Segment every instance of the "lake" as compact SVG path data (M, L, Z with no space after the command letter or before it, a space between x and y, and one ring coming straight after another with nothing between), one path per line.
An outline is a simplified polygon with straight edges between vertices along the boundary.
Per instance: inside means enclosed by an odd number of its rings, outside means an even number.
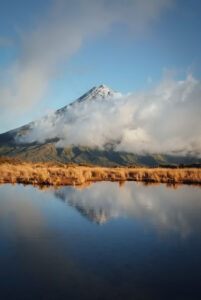
M182 185L176 188L169 188L162 184L148 186L131 182L126 182L123 187L117 183L103 182L78 189L74 187L62 187L58 189L51 188L42 190L32 186L14 185L0 185L0 300L23 299L51 300L56 299L149 299L201 299L201 189L198 187Z

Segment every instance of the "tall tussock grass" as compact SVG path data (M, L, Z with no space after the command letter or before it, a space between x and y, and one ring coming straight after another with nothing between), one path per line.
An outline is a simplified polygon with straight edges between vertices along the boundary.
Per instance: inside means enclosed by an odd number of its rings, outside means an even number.
M108 168L88 165L80 166L57 163L27 163L14 160L14 161L5 160L4 162L0 163L0 183L19 183L45 185L82 185L87 182L106 181L117 181L121 182L128 181L139 181L153 183L167 183L171 184L182 183L201 184L201 168L160 168L132 167L122 167Z

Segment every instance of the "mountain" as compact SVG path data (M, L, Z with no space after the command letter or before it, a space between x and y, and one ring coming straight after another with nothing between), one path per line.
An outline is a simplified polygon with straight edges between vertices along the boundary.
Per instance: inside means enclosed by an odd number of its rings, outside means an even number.
M69 104L49 115L13 130L0 134L0 156L8 156L17 158L28 161L55 161L67 163L69 162L80 163L91 163L105 166L126 165L145 165L154 166L159 164L176 163L190 163L201 162L201 159L190 156L185 156L161 155L160 153L142 154L129 153L122 151L115 151L115 147L119 141L117 140L111 140L106 143L103 148L93 147L68 142L68 134L65 138L65 142L62 140L64 139L63 128L68 127L77 118L78 120L80 116L78 113L85 109L87 113L93 113L88 111L92 105L97 105L96 109L98 110L98 104L116 99L122 95L118 92L113 90L105 85L101 85L98 87L94 87L82 96ZM86 120L87 114L84 116ZM104 126L104 124L100 124L100 126Z
M40 120L34 121L30 123L13 130L11 130L5 133L1 134L0 135L0 145L13 145L26 144L26 146L35 142L37 141L27 142L23 142L23 138L27 136L32 129L36 126L37 126L38 122L52 118L63 119L61 118L65 119L65 113L69 110L76 107L77 106L82 103L86 103L87 104L91 102L98 101L102 101L102 100L106 101L112 98L121 96L121 94L120 93L113 90L106 85L103 84L98 87L94 87L91 89L86 93L79 98L75 100L69 104L60 109L56 110L51 116L46 116ZM56 136L51 140L47 139L46 142L51 142L57 140L57 136ZM20 140L20 143L16 142Z
M120 198L118 189L115 188L109 191L108 189L109 185L107 184L97 184L95 192L92 185L89 189L85 187L82 187L82 193L79 193L77 189L73 188L65 187L61 187L57 190L53 190L54 196L58 199L65 203L66 203L75 209L84 217L89 221L95 223L99 225L103 224L112 219L118 217L122 215L128 215L128 213L125 214L125 208L127 208L125 203L124 198ZM128 211L129 212L131 211L129 206Z

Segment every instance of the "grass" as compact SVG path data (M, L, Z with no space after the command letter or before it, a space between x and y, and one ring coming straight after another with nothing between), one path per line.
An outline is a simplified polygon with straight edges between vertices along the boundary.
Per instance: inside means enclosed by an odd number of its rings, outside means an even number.
M82 165L55 163L51 162L43 163L34 163L22 162L18 160L6 159L4 161L0 161L0 183L18 183L44 185L82 185L89 182L106 181L116 181L120 182L129 181L137 181L151 183L159 183L178 184L182 183L191 184L201 184L201 168L188 168L184 167L180 168L167 168L161 167L157 168L139 167L134 166L132 167L119 167L109 168L91 165Z

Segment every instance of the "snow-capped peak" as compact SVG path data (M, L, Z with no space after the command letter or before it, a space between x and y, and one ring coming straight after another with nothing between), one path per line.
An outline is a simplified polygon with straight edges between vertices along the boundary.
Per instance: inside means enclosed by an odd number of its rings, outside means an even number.
M75 101L75 102L79 102L90 101L100 99L109 99L117 96L121 94L117 92L111 89L111 88L104 84L103 84L98 87L94 87L91 89L86 93Z
M84 94L79 98L75 100L68 105L58 110L57 110L56 114L64 112L67 109L74 106L74 105L78 105L79 103L96 101L103 100L107 101L113 98L117 98L122 96L122 94L116 91L115 91L106 85L105 84L99 85L101 86L91 88L89 91Z

